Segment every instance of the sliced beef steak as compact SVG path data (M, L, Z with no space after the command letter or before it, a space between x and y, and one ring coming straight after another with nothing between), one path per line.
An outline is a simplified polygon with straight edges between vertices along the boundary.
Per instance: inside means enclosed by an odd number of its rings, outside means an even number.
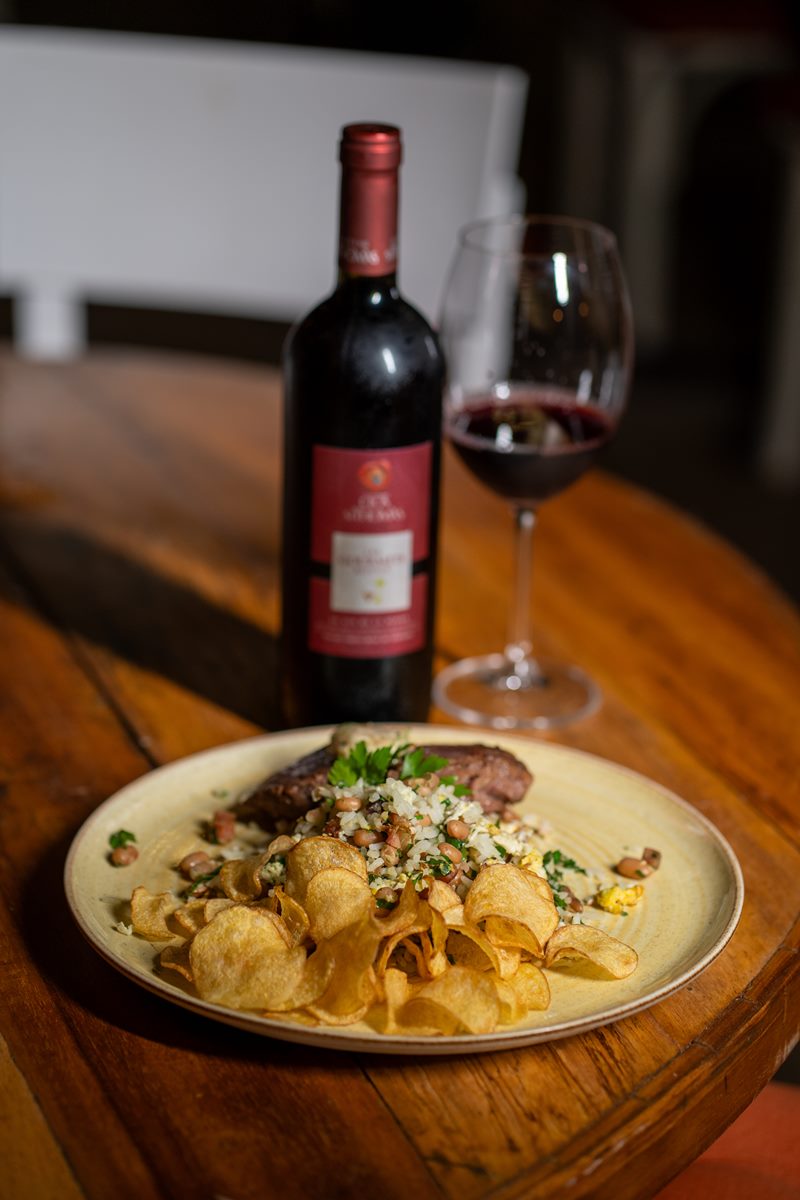
M532 782L532 776L525 766L509 752L497 747L472 744L468 745L433 745L422 747L426 752L447 759L448 765L444 770L470 789L474 798L486 812L500 811L505 805L520 802ZM336 754L329 745L305 756L267 778L232 808L238 820L255 822L267 829L274 829L278 820L294 821L312 806L314 789L325 783Z

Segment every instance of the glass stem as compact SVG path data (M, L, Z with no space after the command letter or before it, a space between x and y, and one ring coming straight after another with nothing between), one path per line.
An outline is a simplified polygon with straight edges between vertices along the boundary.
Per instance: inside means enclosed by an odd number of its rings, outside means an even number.
M520 679L528 681L540 673L533 655L530 628L530 611L532 560L532 543L536 514L533 509L521 506L514 509L515 529L515 574L514 593L510 619L508 642L505 649L505 655L513 666L513 671Z

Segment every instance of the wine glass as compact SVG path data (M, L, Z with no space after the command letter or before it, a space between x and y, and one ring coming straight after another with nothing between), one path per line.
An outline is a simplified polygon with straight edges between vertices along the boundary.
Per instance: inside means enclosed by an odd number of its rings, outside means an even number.
M561 727L596 710L601 692L581 668L549 661L533 653L529 621L532 535L540 504L580 478L613 434L625 406L632 371L633 337L630 305L615 238L609 230L588 221L536 215L506 217L476 222L463 229L446 288L439 332L448 368L444 430L471 473L511 503L516 531L516 571L508 640L505 651L455 662L435 678L432 697L439 707L464 721L504 729Z

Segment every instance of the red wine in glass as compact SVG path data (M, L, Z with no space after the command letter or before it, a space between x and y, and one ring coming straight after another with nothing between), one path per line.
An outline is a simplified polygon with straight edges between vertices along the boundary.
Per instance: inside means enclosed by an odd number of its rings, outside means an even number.
M574 394L561 389L517 389L503 397L493 394L471 397L464 407L448 412L446 434L471 472L496 493L510 500L534 505L563 490L578 479L592 464L613 433L613 423L608 414L596 406L580 402Z
M465 722L503 729L555 729L592 714L600 702L600 690L582 669L533 652L530 619L532 536L540 504L573 484L590 468L615 431L626 404L633 359L633 335L630 305L614 234L589 221L533 214L491 218L461 229L442 304L440 330L447 368L444 432L470 472L508 503L513 515L516 541L510 593L508 637L503 652L485 653L451 662L435 677L433 694L437 707Z

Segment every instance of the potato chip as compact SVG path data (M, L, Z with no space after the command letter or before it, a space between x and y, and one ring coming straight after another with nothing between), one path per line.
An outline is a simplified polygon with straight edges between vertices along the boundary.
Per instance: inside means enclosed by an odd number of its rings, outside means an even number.
M527 1010L520 995L516 991L508 980L504 980L494 977L494 983L500 1005L499 1018L499 1023L507 1025L514 1024L521 1020L526 1014Z
M433 921L435 912L427 902L422 900L414 893L416 899L414 905L409 902L403 927L383 940L383 944L376 968L378 975L382 975L387 968L390 958L399 944L429 930ZM413 943L412 956L423 974L427 974L424 958L421 955L421 946L417 943ZM375 920L371 923L381 936L384 926L384 921Z
M464 913L467 923L476 925L490 918L499 918L523 927L530 936L522 935L516 930L517 938L512 938L513 931L510 926L493 923L493 935L486 931L494 945L509 946L521 946L543 956L545 943L558 925L558 916L549 886L537 877L510 864L503 864L482 869L478 874L467 895L464 906Z
M523 1005L525 1012L535 1010L546 1010L550 1003L550 991L548 982L542 970L533 963L521 963L516 973L511 976L507 981L517 994Z
M204 900L205 908L205 922L208 923L219 912L232 906L234 901L224 897L217 897Z
M427 931L419 935L420 942L425 968L424 974L433 978L448 969L448 960L446 950L448 938L448 927L441 913L428 902L431 919L431 924Z
M173 916L175 921L180 927L185 936L190 938L207 923L205 912L206 901L199 899L192 899L175 910Z
M514 946L495 945L489 937L476 926L468 923L462 914L450 909L445 915L451 935L459 934L474 944L478 954L471 953L456 941L456 960L467 966L472 966L476 969L493 969L500 978L508 978L516 972L520 963L520 949ZM451 938L448 938L447 952L451 954Z
M428 971L426 959L419 940L414 937L402 937L398 949L405 952L413 963L415 969L413 973L417 976L423 979L433 978Z
M302 1009L293 1009L286 1011L271 1011L267 1010L260 1014L265 1018L282 1021L287 1023L298 1024L310 1027L318 1027L321 1023L319 1019Z
M310 922L307 914L303 907L285 893L282 887L275 887L274 898L280 915L291 935L291 940L294 945L301 944L309 934Z
M361 1018L378 996L377 980L373 966L379 939L369 919L360 924L349 926L319 945L309 963L320 956L323 964L331 963L327 986L319 998L305 1006L311 1014L330 1024L349 1024Z
M190 963L190 941L184 940L180 942L171 943L162 950L159 957L160 966L177 972L190 982L193 982L193 974Z
M429 886L427 899L429 904L443 914L449 910L463 908L462 902L455 890L442 880L434 879Z
M451 963L480 971L488 971L494 969L494 964L491 958L478 942L469 936L457 930L450 930L447 943L447 952Z
M582 924L571 924L560 927L548 941L544 966L569 965L579 972L593 977L600 976L622 979L630 975L636 968L639 959L635 950L598 928Z
M317 942L331 938L345 927L364 920L371 915L374 905L373 895L368 884L353 872L340 866L322 869L309 880L303 906L307 914L312 938Z
M196 934L190 949L190 964L198 994L202 999L235 1009L287 1009L297 1007L295 996L302 978L306 962L306 953L302 947L288 948L277 916L265 909L252 906L235 905L218 913L213 920Z
M135 932L150 941L163 941L172 940L176 934L167 926L167 919L176 909L176 898L169 892L154 894L140 886L135 888L131 896L131 922Z
M252 855L242 859L233 859L225 862L218 875L218 882L227 897L235 902L242 903L259 898L265 889L260 873L262 868L268 860L269 852L257 855Z
M387 1034L399 1032L397 1017L398 1012L408 1000L412 993L408 977L405 972L390 968L385 972L382 982L382 989L385 1008L383 1027L383 1032Z
M391 936L417 924L420 906L423 902L412 881L407 881L404 887L398 903L393 909L376 911L373 916L373 920L376 930L383 936Z
M405 1004L398 1015L399 1024L405 1032L413 1032L417 1026L433 1027L447 1036L463 1029L470 1034L489 1033L496 1027L500 1013L500 1003L493 980L487 974L452 965L449 970L421 986L413 998Z
M533 964L522 963L515 974L506 979L495 978L495 985L500 1003L500 1022L504 1024L515 1024L526 1016L529 1011L547 1009L550 1001L549 985L541 969Z
M327 868L340 867L351 871L364 880L367 881L367 870L364 858L356 848L336 838L320 836L301 840L286 856L286 879L285 890L289 896L303 904L309 881L322 870Z
M540 959L544 958L544 950L535 934L522 922L509 920L507 917L486 917L484 925L486 937L497 949L514 949L518 951L524 951L533 958Z

